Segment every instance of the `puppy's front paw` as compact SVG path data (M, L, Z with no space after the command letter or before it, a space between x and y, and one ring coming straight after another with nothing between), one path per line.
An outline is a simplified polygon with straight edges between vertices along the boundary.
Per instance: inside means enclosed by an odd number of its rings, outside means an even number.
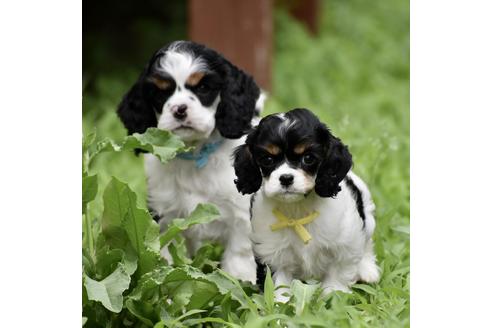
M379 281L380 277L380 270L374 260L364 259L363 259L359 265L358 272L359 279L358 280L368 283L375 283Z
M322 286L323 290L323 295L327 295L332 292L335 291L341 291L347 293L352 293L351 289L347 286L342 285L338 283L328 283L324 282Z

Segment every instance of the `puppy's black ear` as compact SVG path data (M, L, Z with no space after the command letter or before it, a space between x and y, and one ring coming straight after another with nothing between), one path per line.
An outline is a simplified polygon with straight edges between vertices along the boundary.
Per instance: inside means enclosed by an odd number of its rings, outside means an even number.
M315 182L315 192L321 197L334 197L341 189L339 185L352 167L352 157L346 146L337 138L331 135L329 131L323 126L324 131L323 132L327 137L327 145L328 147L326 155L319 168Z
M236 185L238 191L243 194L250 194L255 192L259 190L261 186L262 178L261 172L258 166L254 160L248 145L244 144L236 148L233 155L234 159L234 168L237 179L234 181Z
M150 84L144 80L144 72L137 81L125 95L118 107L117 113L127 130L129 135L136 133L144 133L147 128L157 126L157 119L156 114L152 106L150 96Z
M216 126L223 137L236 139L247 133L251 126L251 121L255 112L256 101L260 94L260 90L253 78L228 62L225 62L225 80L220 95L221 99L216 112Z

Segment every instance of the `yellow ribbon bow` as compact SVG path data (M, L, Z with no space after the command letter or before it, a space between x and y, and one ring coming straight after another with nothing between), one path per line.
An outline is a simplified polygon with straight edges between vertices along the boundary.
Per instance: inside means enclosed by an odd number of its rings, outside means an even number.
M284 214L277 209L271 211L278 220L278 222L270 226L271 230L274 231L288 227L292 227L299 237L303 240L304 244L307 244L312 238L311 236L304 226L305 225L312 222L317 216L318 218L319 213L315 211L305 217L298 219L291 219L287 218Z

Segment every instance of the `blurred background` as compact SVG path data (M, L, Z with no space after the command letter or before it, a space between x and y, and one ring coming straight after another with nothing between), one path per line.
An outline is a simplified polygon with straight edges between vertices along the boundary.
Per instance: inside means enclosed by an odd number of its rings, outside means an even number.
M409 265L409 1L405 0L377 0L275 1L263 0L233 1L229 0L147 1L83 0L83 132L88 133L96 129L99 138L112 138L119 141L127 134L115 112L120 99L136 79L153 52L172 40L189 39L201 42L220 51L235 64L252 74L269 95L263 115L303 107L313 110L350 149L354 159L354 171L368 183L376 203L378 225L375 238L378 258L392 270L406 269ZM138 194L139 203L145 207L145 178L142 159L130 153L100 155L91 170L98 172L102 189L112 175L128 183ZM407 318L408 280L403 279L396 288L394 280L388 288L394 288L396 304L390 305L400 319ZM96 200L91 207L92 216L98 217L102 207Z

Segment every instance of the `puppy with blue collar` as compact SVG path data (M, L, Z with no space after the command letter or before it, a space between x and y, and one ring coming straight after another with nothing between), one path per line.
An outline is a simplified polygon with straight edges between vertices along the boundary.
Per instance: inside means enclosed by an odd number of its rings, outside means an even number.
M235 181L238 191L243 194L254 194L250 209L252 227L251 238L255 255L259 263L271 267L275 286L289 285L293 279L307 280L314 279L321 281L325 293L335 290L349 292L351 285L358 281L371 283L379 280L379 270L373 250L372 236L375 228L374 205L369 190L363 181L351 171L352 158L346 146L327 129L312 112L306 109L295 109L285 113L269 115L261 120L248 136L245 143L236 149L234 155ZM275 293L278 301L286 301L288 289L278 288Z
M175 41L161 48L153 55L136 81L123 98L118 109L118 115L130 134L144 132L149 126L173 132L194 149L177 157L164 165L153 154L143 154L147 179L147 201L149 209L164 230L173 218L188 217L199 203L211 203L216 205L220 212L220 218L207 224L196 225L186 230L184 234L190 255L194 254L205 240L222 243L224 247L221 268L239 279L255 282L256 278L256 267L248 234L251 229L249 215L250 195L241 195L236 192L231 156L233 149L244 142L245 135L258 120L265 98L252 77L235 66L214 50L190 41ZM162 255L170 260L169 253L163 248Z

